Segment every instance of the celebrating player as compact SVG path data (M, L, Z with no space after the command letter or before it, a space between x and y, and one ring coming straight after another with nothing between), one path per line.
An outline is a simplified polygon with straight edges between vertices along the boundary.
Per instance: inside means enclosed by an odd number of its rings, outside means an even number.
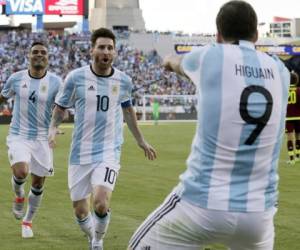
M41 202L45 177L53 175L53 164L52 149L49 148L48 141L48 131L50 123L51 113L56 95L62 82L59 77L47 71L48 63L48 50L46 45L41 42L34 42L31 47L29 53L29 69L20 71L15 73L10 76L1 92L0 99L0 103L13 96L14 102L13 114L8 137L7 136L8 155L13 174L11 182L15 194L15 198L12 211L16 219L23 219L22 224L22 238L33 238L32 221ZM31 174L31 186L28 198L28 207L24 218L24 213L25 197L24 186L29 171Z
M92 46L91 50L92 64L75 70L68 74L63 88L57 97L49 135L49 144L54 147L55 141L56 127L62 122L64 109L75 105L75 123L69 163L68 182L76 218L80 228L87 234L92 250L103 249L103 238L110 220L110 213L109 206L112 193L120 167L120 162L121 145L123 141L122 129L123 123L123 116L138 145L144 150L145 156L152 161L156 156L155 150L146 142L137 126L136 116L131 104L132 81L126 74L111 66L116 55L115 44L115 36L109 29L101 28L93 32L91 39ZM93 201L94 215L91 215L88 201L91 193L93 194Z
M257 16L251 5L246 2L233 0L228 2L222 6L216 18L217 30L217 43L198 48L183 57L170 56L165 59L164 64L166 68L190 78L198 88L198 123L190 155L187 161L187 169L180 177L180 182L159 208L155 210L135 232L129 243L129 250L140 250L144 249L159 250L195 250L212 243L221 243L233 250L249 249L254 250L273 250L274 234L273 218L276 212L277 196L277 165L280 153L281 142L284 134L284 124L290 79L289 71L278 58L256 51L254 44L257 39Z

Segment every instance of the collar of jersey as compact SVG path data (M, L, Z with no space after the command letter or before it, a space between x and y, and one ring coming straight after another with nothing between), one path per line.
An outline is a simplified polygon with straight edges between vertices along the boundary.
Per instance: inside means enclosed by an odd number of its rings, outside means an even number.
M41 77L35 77L31 75L29 70L28 69L28 74L30 78L36 79L40 79L44 78L47 74L47 70L46 69L45 74Z
M255 50L255 46L253 42L248 41L244 40L239 40L239 46L246 47L250 49L251 49Z
M92 73L98 77L101 77L105 78L110 77L114 74L114 70L115 71L113 67L112 68L111 73L108 75L100 75L93 71L95 70L92 69L92 65L90 65L90 69Z

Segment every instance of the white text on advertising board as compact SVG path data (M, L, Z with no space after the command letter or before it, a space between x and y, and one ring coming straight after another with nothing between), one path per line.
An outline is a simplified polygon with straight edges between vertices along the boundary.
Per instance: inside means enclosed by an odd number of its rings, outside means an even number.
M42 0L10 0L10 4L12 12L43 12L43 4Z

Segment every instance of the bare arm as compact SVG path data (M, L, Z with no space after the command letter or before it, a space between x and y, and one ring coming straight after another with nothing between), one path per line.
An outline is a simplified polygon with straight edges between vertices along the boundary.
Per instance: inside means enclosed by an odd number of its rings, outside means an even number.
M64 119L65 115L65 109L56 105L53 111L50 125L48 139L49 146L52 148L54 148L56 143L55 140L57 129L60 124L61 124Z
M164 66L166 70L172 71L183 76L186 76L181 66L181 62L183 57L181 56L173 55L169 55L164 58L163 65Z
M0 93L0 104L1 104L7 100L7 98L3 97Z
M146 157L150 160L154 160L156 157L156 152L154 148L149 144L146 142L142 134L137 125L137 121L136 116L134 109L130 106L131 107L123 108L123 112L124 118L127 124L129 129L134 137L137 143L144 151Z

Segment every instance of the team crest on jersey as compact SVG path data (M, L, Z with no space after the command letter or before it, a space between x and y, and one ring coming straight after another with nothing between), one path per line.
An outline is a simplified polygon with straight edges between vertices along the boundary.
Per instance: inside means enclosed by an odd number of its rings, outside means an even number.
M41 90L41 92L45 93L47 90L47 86L46 85L42 85Z
M118 93L118 86L116 85L115 84L112 88L112 93L113 95L117 95Z

